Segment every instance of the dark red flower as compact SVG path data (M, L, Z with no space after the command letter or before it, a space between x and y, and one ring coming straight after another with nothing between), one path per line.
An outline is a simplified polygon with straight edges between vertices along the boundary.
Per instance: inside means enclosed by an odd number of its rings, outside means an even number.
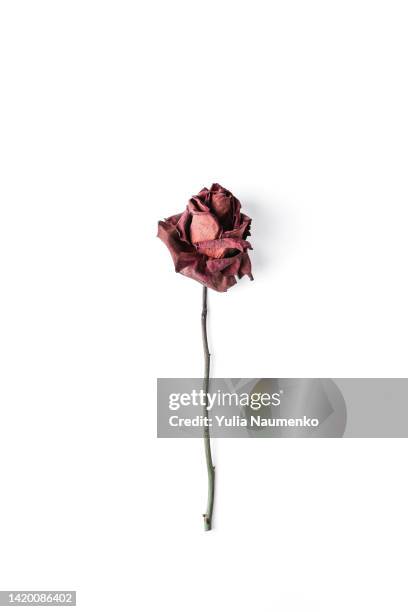
M226 291L236 283L236 279L246 275L252 280L251 263L247 251L253 247L245 240L250 234L251 218L241 213L241 204L233 194L215 182L208 191L206 187L190 199L186 209L183 213L172 216L158 223L158 236L166 245L170 252L177 272L189 277L216 291Z

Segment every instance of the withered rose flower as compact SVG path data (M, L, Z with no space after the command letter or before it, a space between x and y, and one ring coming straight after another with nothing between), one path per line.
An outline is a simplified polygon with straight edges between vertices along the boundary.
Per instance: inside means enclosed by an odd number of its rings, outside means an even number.
M182 213L171 216L158 224L158 236L167 246L171 254L176 271L201 283L207 287L222 292L226 291L236 283L236 279L246 275L252 280L251 263L247 251L253 247L245 240L250 234L251 219L242 213L240 201L229 191L215 182L210 189L204 188L189 200L186 210Z

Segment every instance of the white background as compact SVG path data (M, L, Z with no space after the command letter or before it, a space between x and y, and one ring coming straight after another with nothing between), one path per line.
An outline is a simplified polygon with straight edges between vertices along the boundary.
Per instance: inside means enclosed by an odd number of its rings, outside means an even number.
M245 278L226 294L210 293L210 335L214 376L396 376L407 377L407 280L408 162L407 5L402 1L259 1L5 1L0 3L1 109L1 224L0 589L78 589L78 609L91 612L135 610L177 612L222 610L270 612L407 610L407 440L217 440L214 446L218 481L214 532L202 532L206 479L201 441L155 439L155 381L157 376L201 376L200 285L175 273L167 250L155 237L158 219L182 211L189 196L215 180L234 191L253 220L253 284Z

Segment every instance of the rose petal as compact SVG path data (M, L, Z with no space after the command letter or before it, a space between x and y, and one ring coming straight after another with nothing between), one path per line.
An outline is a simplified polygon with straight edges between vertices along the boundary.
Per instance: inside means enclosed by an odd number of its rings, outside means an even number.
M196 212L210 212L209 206L205 203L205 198L203 198L199 195L200 196L195 196L191 198L190 199L187 208L190 212L194 214Z
M217 192L218 193L213 194L212 199L212 209L216 214L218 218L223 219L231 213L231 209L232 205L231 196L226 194Z
M173 222L169 222L167 221L160 221L158 225L158 237L162 240L169 250L174 263L176 272L180 272L183 268L193 264L200 256L192 246L180 241L179 234Z
M222 238L217 240L209 240L201 242L197 245L197 250L201 253L211 258L222 258L232 251L237 250L242 251L252 248L249 242L240 239L228 238Z
M223 187L219 183L214 183L209 191L210 195L210 199L209 204L211 209L220 221L224 231L234 229L239 221L240 210L241 206L239 200L233 196L231 192Z
M180 213L171 216L165 219L165 223L175 226L176 226L180 219L183 215L185 213Z
M219 236L221 229L217 219L210 213L199 212L201 213L193 213L190 228L190 238L192 243L195 244L204 241L213 240Z
M185 268L181 272L182 274L197 281L211 289L221 292L224 292L236 283L236 278L232 275L224 275L222 272L212 273L205 269L203 270L199 262L195 262L195 263Z
M246 275L251 279L249 280L254 280L253 277L251 270L251 262L249 257L247 253L243 253L242 255L240 268L238 272L238 276L240 279L245 275Z
M206 265L208 270L212 273L220 272L227 269L228 267L228 273L233 275L238 274L241 264L242 253L238 253L238 254L232 257L225 258L221 259L208 259Z
M177 222L177 227L181 240L182 240L190 245L190 239L189 232L191 221L191 216L190 212L186 209L179 218Z
M250 231L251 219L247 216L241 213L241 217L239 225L235 228L231 230L223 232L223 237L240 238L244 239L250 235Z

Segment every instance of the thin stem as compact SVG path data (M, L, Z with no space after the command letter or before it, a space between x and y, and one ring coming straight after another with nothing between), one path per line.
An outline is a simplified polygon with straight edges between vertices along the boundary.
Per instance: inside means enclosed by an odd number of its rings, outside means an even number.
M207 287L203 287L201 320L205 367L204 372L203 388L205 400L204 411L204 421L203 435L206 461L208 478L208 492L207 509L205 514L203 514L204 520L204 529L208 532L212 527L212 520L214 500L215 478L215 468L212 461L210 438L210 433L208 421L209 416L208 409L208 395L209 385L210 363L210 354L208 346L207 329Z

